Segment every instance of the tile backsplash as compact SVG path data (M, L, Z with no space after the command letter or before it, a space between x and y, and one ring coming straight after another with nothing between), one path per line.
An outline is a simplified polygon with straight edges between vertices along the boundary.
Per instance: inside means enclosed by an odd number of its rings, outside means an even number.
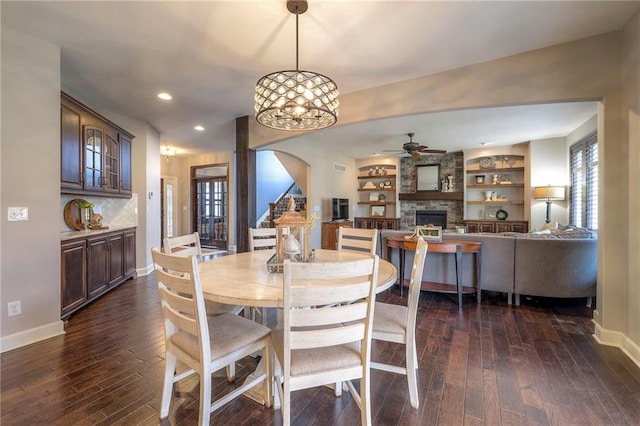
M70 201L77 198L81 198L94 204L94 213L100 213L103 217L103 224L106 226L136 226L138 222L137 205L138 207L138 196L135 192L130 199L97 197L93 196L61 194L60 217L60 228L61 232L67 232L73 230L66 225L64 218L64 207Z

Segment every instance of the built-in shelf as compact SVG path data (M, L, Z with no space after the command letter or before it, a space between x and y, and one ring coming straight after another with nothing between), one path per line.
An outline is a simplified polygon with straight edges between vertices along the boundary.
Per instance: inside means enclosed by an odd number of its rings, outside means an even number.
M395 178L396 176L396 174L387 174L383 175L361 175L356 178L364 180L367 179L376 179Z
M522 188L524 187L524 183L512 183L510 184L469 184L468 183L467 188L491 188L489 189L498 188L506 189L511 188Z
M524 200L497 200L495 201L467 201L467 204L474 205L520 205L524 204Z
M448 192L428 191L426 192L402 193L398 194L401 201L410 201L433 200L458 200L462 201L464 197L463 192Z
M522 172L526 169L523 167L510 167L506 168L483 169L466 169L467 174L495 174L499 173L518 172Z
M385 187L383 188L359 188L358 191L368 191L372 192L389 191L394 191L397 189L394 187Z
M394 201L359 201L358 204L361 205L380 205L378 206L387 205L394 205L397 203Z

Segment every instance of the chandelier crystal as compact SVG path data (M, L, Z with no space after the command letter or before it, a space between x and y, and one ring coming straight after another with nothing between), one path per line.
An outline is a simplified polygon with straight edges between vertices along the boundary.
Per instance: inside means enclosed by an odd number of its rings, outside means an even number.
M282 130L315 130L329 127L336 123L338 114L338 89L336 83L325 75L310 71L298 70L298 15L307 11L307 2L299 0L287 0L287 9L296 15L296 69L276 72L266 75L258 80L254 94L256 118L259 123L265 126Z

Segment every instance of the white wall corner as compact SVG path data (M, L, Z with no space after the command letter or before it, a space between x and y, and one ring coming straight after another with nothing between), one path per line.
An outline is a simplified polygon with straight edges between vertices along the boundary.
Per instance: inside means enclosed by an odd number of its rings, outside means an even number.
M0 354L32 343L60 335L65 333L64 328L64 322L60 320L47 324L10 335L2 337L0 340Z
M154 268L153 264L150 264L145 267L136 269L137 276L144 276L149 275L152 271L153 273Z
M640 347L624 334L620 332L604 329L597 323L595 323L594 339L600 344L616 347L620 349L640 368Z

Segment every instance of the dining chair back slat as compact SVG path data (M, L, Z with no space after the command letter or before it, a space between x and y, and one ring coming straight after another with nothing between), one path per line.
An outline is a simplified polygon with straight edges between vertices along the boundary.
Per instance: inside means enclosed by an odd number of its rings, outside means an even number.
M372 254L376 253L378 237L378 229L367 229L344 227L340 227L338 230L338 235L337 250L347 250L363 252L368 252Z

